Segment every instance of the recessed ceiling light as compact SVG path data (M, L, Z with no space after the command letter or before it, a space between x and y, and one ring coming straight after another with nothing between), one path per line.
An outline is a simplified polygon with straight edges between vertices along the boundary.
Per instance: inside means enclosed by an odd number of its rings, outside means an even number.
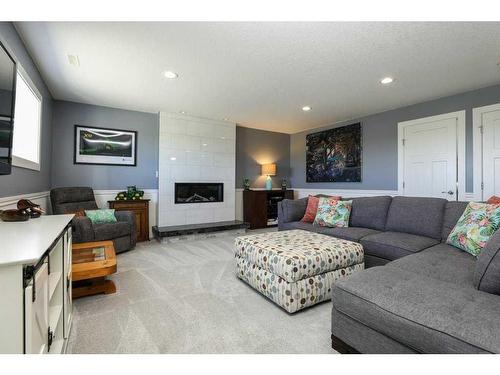
M186 112L184 111L180 111L181 114L186 114Z
M302 110L306 112L311 111L312 107L310 106L305 106L301 108L303 109Z
M223 118L223 121L229 121L229 119L227 118Z
M163 73L166 78L170 79L174 79L178 77L178 74L174 72L170 71L166 71Z
M203 143L202 146L207 146L207 143Z
M176 159L176 157L170 157L170 160L175 161Z
M380 83L386 85L391 83L395 80L391 77L385 77L380 80Z
M69 64L77 67L81 65L80 64L79 60L78 55L68 54L68 60Z

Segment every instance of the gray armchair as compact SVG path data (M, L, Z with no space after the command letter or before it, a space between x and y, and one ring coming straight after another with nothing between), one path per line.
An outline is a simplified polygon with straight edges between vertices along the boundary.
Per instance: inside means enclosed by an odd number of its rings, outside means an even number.
M135 217L131 211L115 211L116 223L93 224L87 216L76 217L72 220L73 242L77 243L97 241L112 240L117 253L129 250L135 247L137 240ZM92 188L88 187L70 187L66 188L56 188L51 190L50 195L53 214L58 214L73 213L79 210L89 210L98 209Z

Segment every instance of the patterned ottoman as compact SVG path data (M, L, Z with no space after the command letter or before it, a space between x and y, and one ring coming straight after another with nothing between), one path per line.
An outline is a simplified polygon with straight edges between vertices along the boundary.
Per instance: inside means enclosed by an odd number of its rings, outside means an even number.
M357 243L303 230L290 230L286 231L274 232L238 237L235 241L235 255L237 266L237 276L290 313L292 313L304 308L330 299L332 284L339 278L347 276L356 271L364 270L364 252L362 246Z

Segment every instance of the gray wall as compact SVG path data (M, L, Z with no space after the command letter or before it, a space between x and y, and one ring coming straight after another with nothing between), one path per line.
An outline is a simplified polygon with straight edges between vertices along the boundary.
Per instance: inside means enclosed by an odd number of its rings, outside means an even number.
M260 188L264 187L266 177L261 176L261 164L272 163L277 163L277 175L272 178L274 187L280 187L282 178L288 178L290 166L290 135L281 133L253 129L237 126L236 131L236 187L243 187L243 180L245 177L250 179L252 188Z
M129 185L135 185L139 188L146 189L157 189L158 182L155 174L158 168L158 143L159 121L157 114L139 112L63 101L54 101L53 130L52 187L77 186L90 186L97 190L108 190L125 189ZM137 140L137 166L115 166L74 164L74 124L81 125L138 131Z
M472 128L472 108L493 104L500 102L500 85L490 87L409 106L344 122L291 135L291 176L292 186L299 188L357 189L382 190L397 190L397 126L399 122L462 110L466 110L466 192L473 192L473 151ZM321 130L350 124L361 121L363 130L362 183L306 183L305 172L305 145L306 135Z
M53 102L52 97L40 74L32 60L19 36L13 26L11 22L0 22L0 39L16 61L20 63L35 85L43 97L41 136L41 150L40 171L36 171L28 169L13 167L11 175L0 175L0 197L32 193L37 192L46 191L50 189L51 168L52 129L52 108Z

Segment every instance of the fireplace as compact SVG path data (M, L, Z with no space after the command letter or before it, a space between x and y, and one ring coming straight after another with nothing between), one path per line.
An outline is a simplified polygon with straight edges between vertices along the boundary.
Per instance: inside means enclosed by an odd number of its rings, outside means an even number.
M196 203L204 203L223 202L223 183L175 183L175 204Z

